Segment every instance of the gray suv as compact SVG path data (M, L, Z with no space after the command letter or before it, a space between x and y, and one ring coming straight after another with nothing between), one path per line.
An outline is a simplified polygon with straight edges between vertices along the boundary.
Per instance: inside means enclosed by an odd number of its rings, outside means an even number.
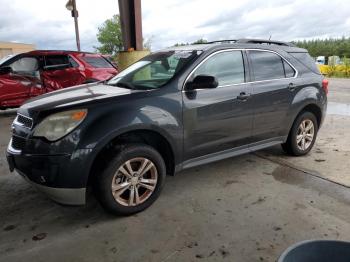
M171 175L185 169L280 144L287 153L296 156L305 155L311 150L324 117L327 105L328 82L323 77L306 50L295 47L290 43L262 40L243 39L213 42L206 44L174 47L154 53L140 60L108 81L82 85L49 93L30 100L20 108L12 126L13 134L7 150L7 157L11 172L16 171L58 203L76 205L85 204L87 188L91 187L102 205L112 213L126 215L141 211L150 206L157 198L165 181L166 174Z

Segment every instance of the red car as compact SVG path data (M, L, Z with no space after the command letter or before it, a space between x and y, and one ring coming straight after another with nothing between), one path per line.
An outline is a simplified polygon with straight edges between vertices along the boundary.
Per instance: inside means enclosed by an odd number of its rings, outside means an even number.
M59 51L38 50L3 58L0 62L0 109L15 107L22 105L28 99L48 92L67 87L88 83L106 80L116 75L119 72L115 66L101 55L92 53L69 51Z

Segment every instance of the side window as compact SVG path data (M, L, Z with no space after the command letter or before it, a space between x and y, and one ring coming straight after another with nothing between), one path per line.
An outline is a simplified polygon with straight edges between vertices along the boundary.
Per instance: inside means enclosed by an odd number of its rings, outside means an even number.
M69 62L71 66L75 68L79 67L79 64L70 56L68 56Z
M214 55L208 59L201 65L196 69L191 78L193 78L198 75L211 75L217 77L219 85L220 86L243 83L245 80L244 64L242 55L242 51L229 51L225 52L222 52Z
M67 55L49 55L45 57L45 60L46 66L52 66L65 65L70 64L69 60Z
M113 67L107 60L102 57L94 56L83 56L82 58L86 63L95 68L113 68Z
M321 74L319 69L315 62L307 52L305 54L305 52L303 53L288 53L291 55L295 58L301 63L308 68L314 72L318 74Z
M287 62L283 60L284 69L285 73L285 77L287 78L292 77L294 77L296 72L295 71Z
M266 80L278 79L285 78L285 74L284 70L283 61L281 57L276 54L270 52L260 51L249 51L249 55L252 63L252 67L254 75L255 81Z
M22 57L11 64L9 65L15 73L16 72L23 72L28 73L37 71L39 67L39 64L37 59L33 57Z

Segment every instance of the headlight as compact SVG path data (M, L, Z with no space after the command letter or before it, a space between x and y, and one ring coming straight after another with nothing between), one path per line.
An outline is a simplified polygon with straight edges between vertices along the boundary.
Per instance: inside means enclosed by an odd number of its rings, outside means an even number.
M35 129L34 136L39 137L44 137L50 141L54 141L59 139L66 135L75 129L85 118L87 114L87 109L81 109L79 110L72 110L58 113L50 115L43 120Z

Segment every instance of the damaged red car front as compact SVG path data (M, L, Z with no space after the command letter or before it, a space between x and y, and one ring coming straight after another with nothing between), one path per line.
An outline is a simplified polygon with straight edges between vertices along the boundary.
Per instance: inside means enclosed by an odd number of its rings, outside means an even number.
M118 73L117 68L109 61L99 54L69 51L46 51L38 50L4 58L0 63L0 109L17 107L23 104L27 99L49 92L63 88L110 79Z

